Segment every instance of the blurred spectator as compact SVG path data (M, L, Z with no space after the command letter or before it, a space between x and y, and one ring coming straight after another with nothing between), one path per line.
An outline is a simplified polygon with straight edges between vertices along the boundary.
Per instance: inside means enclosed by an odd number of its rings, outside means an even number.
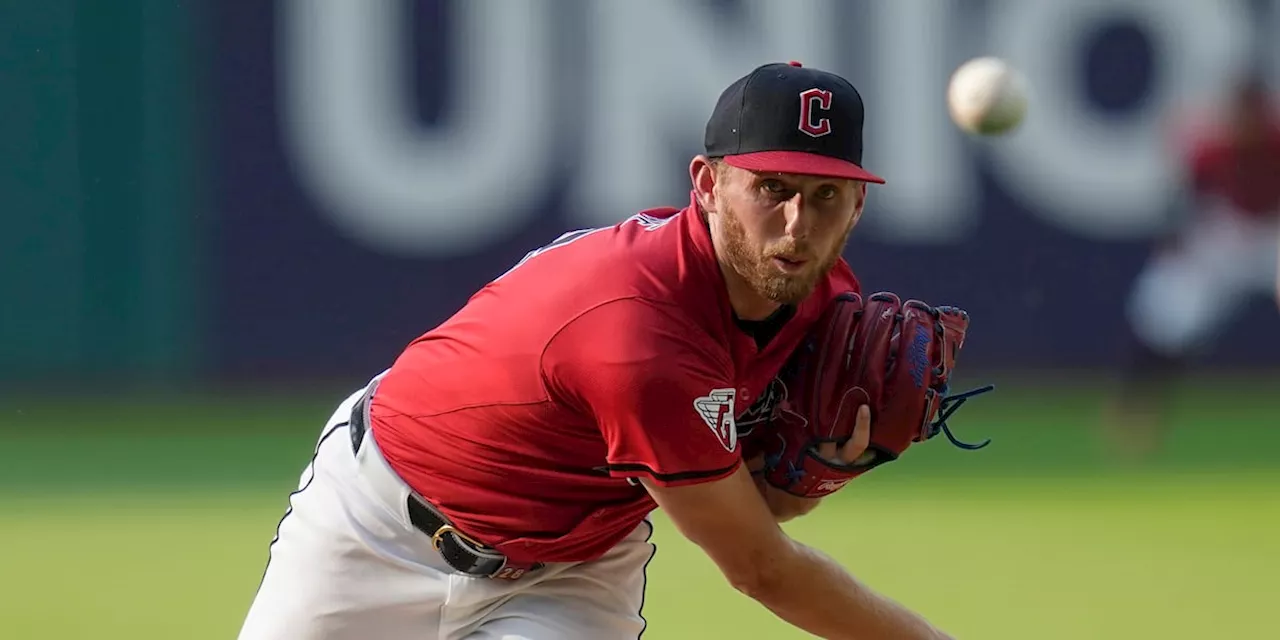
M1167 402L1172 384L1194 357L1212 348L1215 339L1245 306L1263 295L1280 297L1280 273L1277 269L1280 209L1280 115L1260 73L1246 75L1233 88L1221 118L1197 118L1179 148L1185 177L1171 233L1157 241L1151 256L1134 283L1126 311L1133 338L1133 352L1107 424L1110 443L1131 454L1145 455L1158 446L1168 426Z

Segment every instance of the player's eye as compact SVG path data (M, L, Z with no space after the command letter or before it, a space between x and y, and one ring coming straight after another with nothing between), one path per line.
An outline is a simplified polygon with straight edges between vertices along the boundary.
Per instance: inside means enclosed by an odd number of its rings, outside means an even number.
M786 192L787 190L786 186L779 180L773 179L765 179L761 181L761 188L765 191L772 194L781 194Z
M816 197L823 200L830 200L835 198L838 196L839 192L837 188L831 185L822 185L816 192Z

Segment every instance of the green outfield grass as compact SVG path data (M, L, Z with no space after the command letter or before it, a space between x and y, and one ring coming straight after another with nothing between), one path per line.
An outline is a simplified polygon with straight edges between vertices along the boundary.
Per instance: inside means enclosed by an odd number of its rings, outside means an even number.
M1014 639L1260 638L1274 636L1275 576L1280 570L1280 471L1276 463L1280 426L1263 381L1243 390L1204 389L1183 394L1171 444L1157 458L1135 467L1101 457L1087 428L1098 411L1100 395L1084 388L1008 388L963 410L957 426L971 439L994 434L996 443L980 453L966 453L933 441L899 462L869 475L787 530L831 554L870 584L923 612L961 638ZM0 638L233 638L260 576L268 544L290 489L337 394L303 398L172 398L64 405L10 399L0 405L0 577ZM723 583L713 566L660 516L646 604L649 638L805 638Z

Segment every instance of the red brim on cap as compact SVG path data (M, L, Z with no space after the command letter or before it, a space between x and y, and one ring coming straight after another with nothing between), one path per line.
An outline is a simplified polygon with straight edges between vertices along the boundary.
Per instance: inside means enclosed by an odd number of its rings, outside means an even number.
M885 180L848 161L822 155L793 151L764 151L723 157L726 164L750 171L788 173L850 179L880 184L884 184Z

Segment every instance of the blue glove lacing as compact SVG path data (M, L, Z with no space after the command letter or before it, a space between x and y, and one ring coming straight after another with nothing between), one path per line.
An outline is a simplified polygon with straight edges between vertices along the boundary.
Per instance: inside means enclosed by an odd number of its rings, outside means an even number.
M952 433L946 422L967 400L978 395L994 390L994 384L978 388L953 395L946 395L947 390L944 385L942 392L944 396L940 403L938 416L930 425L928 437L931 438L941 431L953 445L966 450L975 450L983 448L992 442L990 438L978 444L965 443L957 439Z

